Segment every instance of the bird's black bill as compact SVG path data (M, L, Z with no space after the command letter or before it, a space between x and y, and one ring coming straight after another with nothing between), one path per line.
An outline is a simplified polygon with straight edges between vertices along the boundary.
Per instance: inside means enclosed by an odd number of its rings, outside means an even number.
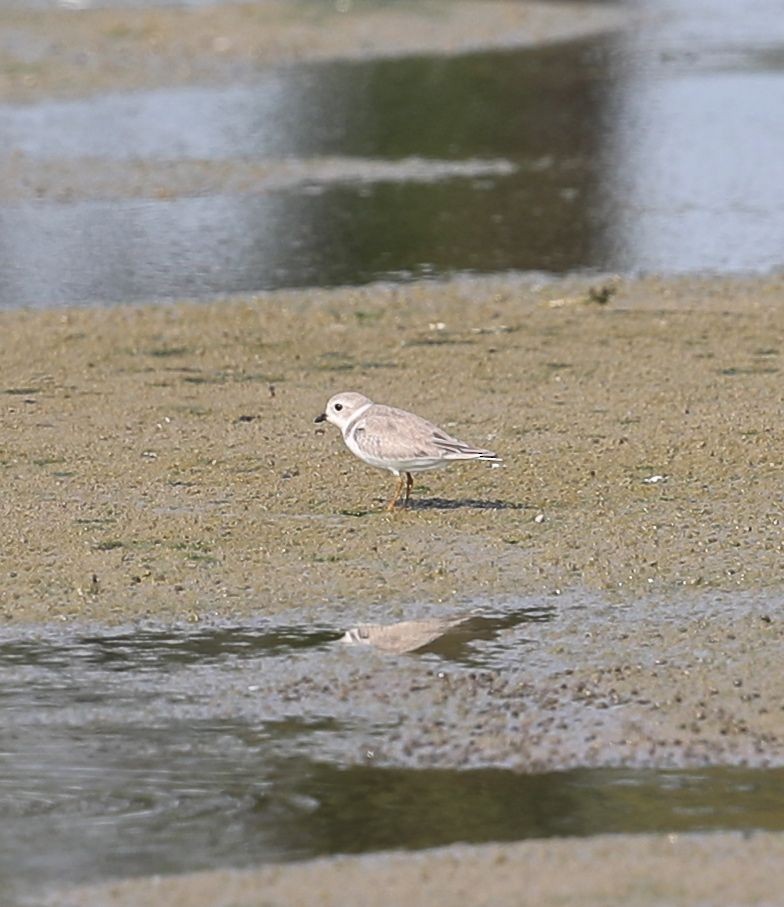
M322 413L314 419L314 423L320 423L324 421L326 421L327 417L326 413Z

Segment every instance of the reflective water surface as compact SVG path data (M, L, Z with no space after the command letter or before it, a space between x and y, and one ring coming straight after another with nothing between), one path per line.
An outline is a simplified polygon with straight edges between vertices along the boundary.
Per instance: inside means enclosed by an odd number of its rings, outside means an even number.
M70 200L0 202L0 306L35 306L224 294L289 286L347 284L475 271L515 270L558 273L591 270L686 272L766 271L784 266L784 184L779 175L784 140L784 19L775 0L743 4L730 0L659 0L629 6L643 13L641 25L623 32L544 48L481 54L292 67L262 76L254 85L182 88L25 105L0 105L4 152L36 161L78 160L89 170L104 161L136 161L148 166L162 197L80 200L77 186ZM219 161L230 171L234 161L320 158L506 160L515 166L509 174L420 182L414 174L375 182L315 179L287 189L198 194L166 191L168 167L180 161Z
M525 628L553 617L553 609L529 606L501 613L480 613L414 656L375 655L336 641L341 634L328 626L260 623L240 625L146 627L89 632L56 628L37 635L7 634L0 640L0 705L4 717L0 755L0 889L19 902L44 887L116 877L298 859L318 855L538 837L623 832L784 828L784 770L707 769L694 771L586 770L527 775L500 768L467 770L413 769L376 764L376 754L399 720L395 698L373 697L374 710L366 711L355 688L369 657L383 689L409 675L417 685L437 683L440 672L468 672L522 660L530 650Z

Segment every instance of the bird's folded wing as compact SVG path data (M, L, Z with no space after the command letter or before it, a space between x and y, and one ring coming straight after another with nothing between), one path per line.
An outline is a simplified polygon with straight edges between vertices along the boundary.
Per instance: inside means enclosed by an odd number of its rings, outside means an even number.
M440 459L446 451L438 445L437 437L446 442L460 444L456 440L443 433L432 424L414 414L390 407L376 405L362 420L355 430L354 437L363 450L370 455L384 460L401 461L420 459Z

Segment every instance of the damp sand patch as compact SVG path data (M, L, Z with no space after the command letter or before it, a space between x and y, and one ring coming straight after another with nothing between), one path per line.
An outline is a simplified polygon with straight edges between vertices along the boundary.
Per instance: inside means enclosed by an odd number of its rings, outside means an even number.
M601 836L588 840L534 841L508 845L460 846L417 854L392 853L365 857L344 857L286 866L270 867L251 872L221 871L180 877L133 880L61 894L49 901L50 907L105 907L131 907L152 899L161 907L184 905L191 907L226 907L240 903L253 907L298 904L343 907L405 903L420 907L469 899L476 904L514 904L523 907L636 905L728 903L743 905L777 902L784 879L784 835L760 834Z
M69 203L77 201L149 198L158 200L209 195L257 195L305 187L312 193L343 184L368 185L383 183L431 183L449 180L508 176L516 171L516 165L505 160L438 161L412 157L394 161L345 157L273 160L250 162L246 160L110 161L99 158L79 158L74 160L36 161L21 154L0 159L0 197L9 202L36 200Z
M0 44L0 98L31 101L46 96L75 96L111 90L135 90L165 85L248 80L262 68L300 62L365 59L423 54L452 54L496 48L526 47L587 36L621 28L629 19L620 9L603 4L484 2L432 2L413 4L353 4L293 3L267 0L253 4L226 4L182 9L144 8L27 11L7 8L0 13L0 28L8 38Z
M707 590L781 589L780 443L771 415L780 408L779 349L773 341L784 329L780 280L621 280L608 300L587 281L539 281L511 276L340 289L280 292L207 303L0 313L0 352L5 366L0 394L5 429L0 448L4 522L2 616L4 620L121 620L280 612L293 607L383 603L391 608L414 601L474 602L485 597L581 588L628 597ZM347 388L419 412L449 430L500 451L503 469L467 464L423 477L407 513L383 514L390 477L355 460L334 430L312 424L331 394Z

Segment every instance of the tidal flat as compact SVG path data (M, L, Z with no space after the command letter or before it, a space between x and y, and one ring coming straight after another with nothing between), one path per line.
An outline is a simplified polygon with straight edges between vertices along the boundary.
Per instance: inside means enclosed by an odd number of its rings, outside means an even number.
M783 287L779 279L651 279L615 282L605 304L589 280L533 281L493 277L333 290L286 291L209 303L0 313L5 429L0 454L5 485L2 616L6 621L159 619L268 613L317 604L434 602L467 603L491 597L583 589L622 599L649 595L689 597L702 591L781 590L779 374ZM421 477L409 511L383 512L395 480L353 459L334 428L312 424L329 395L349 388L420 413L459 436L499 449L504 467L462 464Z
M780 275L746 277L546 278L506 275L227 295L221 298L49 309L60 302L11 270L0 326L1 635L8 744L0 887L13 904L167 905L400 903L627 904L777 903L782 889L782 817L775 795L784 758L782 711L781 351L784 281ZM259 74L299 64L523 48L614 32L631 19L614 5L565 3L289 4L271 2L187 8L3 9L0 90L19 142L49 101L135 104L133 92L256 85ZM51 157L46 141L0 159L0 195L18 216L54 216L39 204L186 198L228 190L243 195L314 181L442 178L455 162L344 160L106 160L96 156ZM466 464L420 477L409 510L384 512L394 479L353 459L334 428L312 423L330 395L346 388L416 411L469 441L498 449L502 468ZM443 641L427 654L346 650L333 640L356 624L450 620L476 612L497 637ZM355 850L363 829L385 825L372 810L398 803L403 830L444 815L452 837L383 839L374 853L279 862ZM347 818L344 847L302 848L329 797ZM301 788L285 773L266 799L253 796L283 764L290 773L299 745L323 761L314 780ZM535 830L511 834L513 796L522 786ZM281 841L289 810L302 815L287 852ZM354 777L369 816L346 809ZM456 818L463 809L489 821L481 834ZM125 299L112 270L104 301ZM237 837L209 849L227 821ZM500 818L489 793L508 792ZM572 822L557 833L558 805ZM494 158L469 167L510 167ZM612 802L622 820L605 821Z
M2 614L8 635L90 626L286 619L343 629L364 619L387 622L481 606L503 610L518 601L553 610L553 619L528 626L519 656L496 670L462 673L443 684L413 655L366 663L350 681L278 671L260 702L324 703L325 694L351 703L355 720L395 701L400 718L378 753L383 763L416 768L506 766L528 773L585 767L692 768L715 766L777 767L783 763L781 577L779 382L784 289L781 279L529 280L508 276L330 290L285 291L211 302L0 313L4 376ZM350 388L419 412L466 439L498 448L504 467L462 464L422 477L408 511L384 512L394 479L353 459L334 428L312 422L332 392ZM687 837L684 852L656 842L647 863L631 837L597 878L597 903L605 903L605 871L626 877L629 859L649 881L667 853L677 862L732 848L771 848L763 885L778 886L778 835ZM301 885L302 903L312 903L301 867L264 870L255 883L242 874L227 887L251 885L267 904L281 883L280 903L291 903L289 885ZM164 903L200 903L206 879L197 875L154 885ZM147 881L73 895L106 904L144 901ZM697 870L698 888L678 884L678 903L693 903L722 887L717 874ZM325 874L323 903L338 903L345 891L328 860L307 871ZM600 841L559 843L580 863ZM426 856L395 857L417 879ZM354 870L372 881L380 864L360 858ZM641 884L639 903L660 903L661 890ZM524 843L511 848L532 853L547 844Z

